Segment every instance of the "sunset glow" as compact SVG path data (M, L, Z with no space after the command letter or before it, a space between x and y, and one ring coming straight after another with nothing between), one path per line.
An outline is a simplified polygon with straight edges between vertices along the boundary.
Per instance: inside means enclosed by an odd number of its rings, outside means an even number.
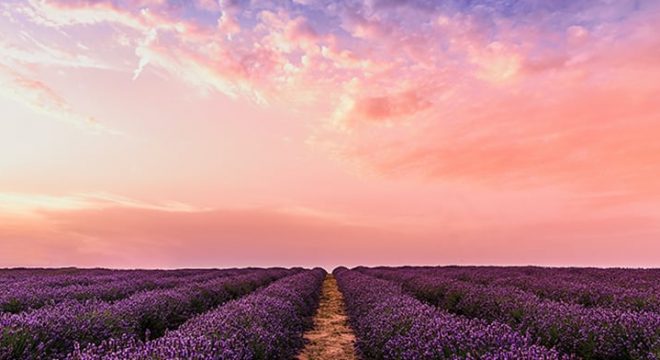
M27 266L146 267L317 266L399 264L515 264L652 267L660 265L660 2L649 0L543 1L241 0L8 0L0 4L0 267Z

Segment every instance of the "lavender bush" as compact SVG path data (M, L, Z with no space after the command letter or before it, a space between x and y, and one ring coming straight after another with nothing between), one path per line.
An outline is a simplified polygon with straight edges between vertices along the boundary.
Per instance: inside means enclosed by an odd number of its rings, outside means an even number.
M541 297L553 300L578 304L590 307L610 307L624 310L660 312L660 287L657 280L660 276L656 269L639 269L633 270L578 268L503 267L422 267L414 269L419 273L456 279L484 285L505 286L513 286Z
M511 360L515 359L660 360L660 269L626 269L446 266L442 267L421 267L336 269L335 274L346 303L350 324L356 334L356 349L360 359L428 359ZM119 270L66 268L62 269L0 269L0 360L43 359L80 360L103 359L172 360L177 359L293 359L303 345L303 332L311 326L311 317L317 305L325 271L297 269Z
M484 285L467 282L438 274L429 273L428 269L398 269L386 268L374 269L360 268L361 272L403 284L404 288L421 300L460 315L508 324L523 333L529 334L534 340L549 347L555 347L565 353L577 355L585 359L657 359L660 355L660 315L656 313L628 311L597 307L591 308L573 304L542 299L534 295L513 287Z
M122 299L140 291L147 290L172 288L183 284L198 282L221 276L237 274L239 270L233 269L224 270L189 272L184 275L159 271L145 271L123 272L111 275L91 276L79 276L76 280L65 278L49 279L31 278L15 282L0 291L0 312L18 313L22 311L39 308L48 304L54 304L67 300L93 300L114 301Z
M404 294L398 285L357 272L345 269L338 269L334 272L345 299L351 325L356 333L358 351L364 359L510 359L514 358L531 359L558 359L562 358L556 351L532 344L526 337L512 330L509 326L499 323L488 323L478 320L472 320L446 313Z
M71 355L71 359L80 360L103 359L108 360L131 359L141 360L172 359L224 359L228 360L251 359L291 359L299 351L303 344L303 331L311 325L310 318L318 304L321 286L325 273L323 269L314 269L284 278L250 295L228 303L216 309L189 320L178 329L156 340L145 342L135 339L110 340L99 346L93 346L84 351L76 351Z
M0 314L0 359L30 359L61 358L73 350L76 343L84 346L117 337L153 338L161 335L168 329L176 327L194 315L208 310L225 302L253 291L259 287L285 276L298 272L300 270L270 269L268 270L246 270L245 274L223 277L196 283L186 284L173 289L157 290L141 292L123 300L112 304L96 300L83 302L67 301L54 305L50 305L37 310L18 314Z

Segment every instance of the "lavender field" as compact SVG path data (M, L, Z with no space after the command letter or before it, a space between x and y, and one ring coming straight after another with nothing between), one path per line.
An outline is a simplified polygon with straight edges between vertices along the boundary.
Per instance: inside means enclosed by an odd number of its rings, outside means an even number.
M420 267L338 268L328 275L323 269L279 268L153 270L59 269L0 269L0 359L355 359L660 359L660 270L517 267L453 267Z

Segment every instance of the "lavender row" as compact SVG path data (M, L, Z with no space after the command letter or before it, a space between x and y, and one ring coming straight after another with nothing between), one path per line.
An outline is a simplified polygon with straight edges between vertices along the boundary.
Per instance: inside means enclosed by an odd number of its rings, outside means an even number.
M660 291L660 269L637 269L615 268L604 269L600 268L563 268L562 271L568 276L570 280L586 278L592 283L597 282L619 286L626 288L631 288L643 290L649 290Z
M624 277L619 269L546 269L542 271L522 271L511 274L502 274L499 268L477 268L464 269L459 278L469 281L485 284L512 286L531 292L541 297L567 302L575 303L590 307L604 306L627 310L660 312L660 274L654 279L649 277L643 280L643 276L634 280ZM655 269L630 270L630 274L652 274ZM445 269L437 268L438 273L443 273ZM631 281L636 283L638 287L630 286ZM625 281L625 285L618 282Z
M222 359L227 360L250 359L291 359L303 346L303 331L311 325L310 317L318 305L321 285L326 272L321 269L313 269L277 281L265 288L245 297L228 303L214 310L191 319L179 328L156 340L145 342L133 339L110 340L99 346L72 354L71 359L80 360L104 359L109 360L132 359L136 360L177 359Z
M84 286L104 283L126 279L145 278L155 278L170 277L170 278L195 276L218 271L218 269L187 269L165 270L126 270L92 269L65 268L63 269L4 269L0 270L0 294L21 287L48 288L50 287L55 288L76 285ZM225 271L231 269L222 269Z
M294 273L300 270L269 269L251 271L246 274L218 278L199 283L186 284L175 288L142 292L112 304L96 300L83 302L67 301L54 305L49 305L37 310L18 314L0 314L0 359L28 359L61 358L73 351L75 343L84 347L90 344L95 344L114 337L154 338L160 336L168 329L175 328L196 314L204 312L232 299L239 297L275 280Z
M527 292L530 292L540 297L563 302L579 304L588 307L608 307L625 310L638 311L649 311L660 313L660 294L655 291L646 290L646 291L634 288L624 288L596 282L574 282L546 277L541 278L525 276L498 279L492 282L492 286L512 286Z
M207 271L181 276L175 274L164 276L168 273L156 272L125 274L120 274L86 285L76 284L60 287L45 286L39 281L31 282L25 281L14 284L0 293L0 312L17 313L31 309L37 309L48 304L55 304L67 300L89 300L116 301L127 297L139 291L172 288L186 283L203 281L221 276L239 274L247 270L227 269L223 270Z
M660 354L660 314L649 312L636 312L605 308L588 308L578 305L546 300L512 287L500 287L475 284L409 269L372 269L360 268L364 273L393 281L400 284L419 299L454 313L476 318L506 323L523 333L529 334L534 340L549 347L555 347L565 353L575 354L585 359L657 359Z
M108 270L100 271L103 269L67 269L67 271L57 272L49 272L45 270L36 269L34 270L4 270L4 275L0 275L0 294L14 291L21 288L45 289L50 288L59 288L77 285L78 286L83 286L99 284L130 279L171 277L169 278L192 276L216 270Z
M133 276L146 275L150 273L146 271L119 271L103 273L102 274L94 273L84 274L86 273L72 274L68 273L57 275L40 275L42 271L36 271L32 273L23 273L19 276L0 276L0 290L5 291L18 287L23 286L54 287L60 287L74 285L88 285L105 282L125 277Z
M637 290L649 293L660 294L660 269L631 269L611 268L607 269L595 268L548 268L531 266L521 267L469 266L448 266L444 267L415 267L421 271L441 272L445 274L463 280L487 283L505 278L528 277L539 279L546 279L550 278L567 282L597 286L604 286L615 288Z
M548 269L532 267L511 267L507 268L497 267L421 267L417 268L408 268L430 276L441 276L447 278L452 278L484 285L503 286L512 286L531 293L543 298L559 301L578 304L588 307L609 307L623 310L660 312L660 288L656 289L651 287L644 290L636 288L627 288L609 283L603 279L596 280L591 276L583 275L599 269ZM606 270L600 274L609 274ZM610 271L618 273L615 269Z
M346 302L350 323L357 336L357 348L363 359L509 359L513 358L530 359L559 359L564 358L554 350L532 344L529 339L503 324L465 318L447 313L424 303L404 293L399 285L355 271L344 269L336 269L335 275Z
M45 278L74 277L82 275L89 276L113 275L120 272L126 272L130 270L94 269L65 268L4 268L0 270L0 283L5 283L17 281L34 277Z
M93 269L64 268L62 269L4 269L0 270L0 286L17 285L21 283L30 284L38 284L41 286L65 286L77 284L83 285L87 285L125 276L130 277L151 275L156 276L187 276L202 273L210 270L202 269L194 270L190 269L170 270L127 270Z

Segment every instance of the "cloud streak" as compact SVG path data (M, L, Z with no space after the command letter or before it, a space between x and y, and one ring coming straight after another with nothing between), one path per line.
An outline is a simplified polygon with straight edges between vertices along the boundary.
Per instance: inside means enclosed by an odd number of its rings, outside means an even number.
M75 126L93 133L119 135L120 133L114 130L108 128L97 122L95 118L78 113L69 103L51 88L41 81L30 78L1 65L0 66L0 95L11 100L18 102L26 106L35 112L43 115Z
M86 199L84 205L61 201L61 205L37 211L40 218L6 217L0 228L0 263L13 265L54 266L68 265L128 267L162 267L272 265L326 266L393 263L525 264L530 263L557 265L577 264L586 265L658 266L657 261L648 251L660 233L656 219L639 216L610 218L594 217L577 222L564 220L518 225L493 225L477 227L444 226L425 231L398 228L384 223L352 223L314 211L291 211L286 209L264 208L183 210L173 207L153 206L125 199L106 202ZM629 246L623 251L618 245L622 238L627 239Z

